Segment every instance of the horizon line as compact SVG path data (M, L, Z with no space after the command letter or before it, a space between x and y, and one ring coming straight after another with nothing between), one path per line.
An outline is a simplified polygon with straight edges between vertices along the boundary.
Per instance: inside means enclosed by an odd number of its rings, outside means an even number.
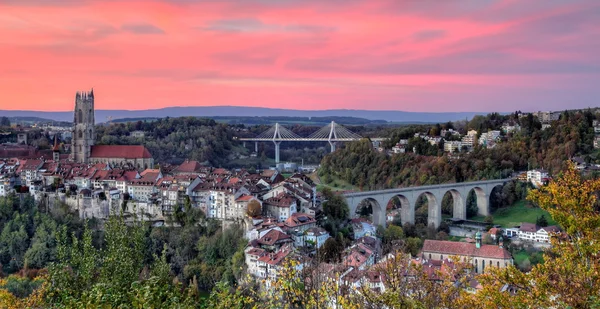
M157 111L172 108L248 108L272 110L292 111L311 112L346 111L358 111L381 112L392 112L415 113L437 114L458 113L513 113L517 111L442 111L438 112L424 111L410 111L402 110L380 109L349 109L345 108L327 109L300 109L278 108L254 106L224 105L209 105L205 106L168 106L160 108L142 109L95 109L96 112L101 111L125 111L129 112L144 111ZM40 110L18 109L0 109L0 111L19 112L42 112L49 113L72 112L74 110ZM522 111L520 112L530 113L534 111Z

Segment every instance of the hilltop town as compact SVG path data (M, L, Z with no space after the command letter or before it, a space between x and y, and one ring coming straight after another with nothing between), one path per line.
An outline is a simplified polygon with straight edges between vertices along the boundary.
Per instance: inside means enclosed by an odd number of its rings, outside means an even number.
M286 271L290 261L295 261L295 270L318 269L323 279L358 291L366 287L381 294L390 287L385 267L400 252L407 253L410 265L418 265L425 275L436 279L453 274L465 263L473 269L462 288L472 294L483 287L476 277L490 267L503 268L514 265L525 271L531 270L531 262L540 263L541 249L550 247L553 238L565 236L559 226L549 224L543 212L533 221L514 222L510 225L495 225L488 204L496 202L491 196L496 188L541 188L554 177L545 169L533 169L513 173L480 197L481 185L474 184L470 190L460 193L452 188L437 196L427 191L405 205L406 193L399 192L394 195L398 199L384 200L383 206L366 198L357 206L348 207L345 197L357 191L331 191L331 184L323 183L315 169L299 169L295 164L284 164L261 170L241 168L228 169L209 166L204 162L187 159L180 164L158 163L144 145L99 145L96 141L94 111L94 91L77 93L72 128L47 127L46 139L54 141L47 151L29 144L26 127L16 127L17 143L3 143L0 164L0 197L30 195L41 208L58 209L65 206L82 220L108 221L112 215L125 215L127 224L140 220L156 227L182 228L186 221L177 218L194 215L197 209L206 220L218 222L223 230L239 229L241 234L244 273L258 281L261 290L271 290ZM460 158L478 149L494 150L496 146L507 142L522 130L518 120L525 117L539 119L540 130L547 130L559 120L560 113L543 112L530 114L516 113L514 118L501 124L501 129L482 132L472 129L462 134L456 129L438 125L427 131L414 133L410 138L400 138L388 148L391 139L370 142L370 151L390 157L427 151L426 144L447 154L447 158ZM576 169L591 173L599 167L579 157L570 157ZM437 211L446 213L448 204L451 212L444 220L431 214ZM471 218L470 206L475 207L474 212L482 217L478 221ZM144 131L138 130L131 133L134 138L144 137ZM517 193L502 198L516 200L524 198ZM593 119L594 134L600 133L598 121ZM592 148L598 148L599 136L595 136ZM420 217L423 208L427 217ZM519 255L517 264L513 253Z

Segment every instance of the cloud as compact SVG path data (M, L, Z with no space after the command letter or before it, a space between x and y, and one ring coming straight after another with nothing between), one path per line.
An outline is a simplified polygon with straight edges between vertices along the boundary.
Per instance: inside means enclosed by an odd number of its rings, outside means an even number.
M126 24L122 25L120 29L127 32L137 34L164 34L165 32L161 29L153 25L149 24L142 23L139 23L135 24Z
M447 33L443 30L422 30L424 31L420 31L413 34L413 39L416 41L427 41L435 39L444 37Z
M230 19L214 20L207 23L209 24L198 28L201 30L223 32L246 33L287 33L327 33L335 31L337 27L329 26L325 26L302 24L279 24L265 23L258 19L254 18L242 18L238 19Z
M600 2L595 0L549 0L529 1L507 0L419 1L316 0L104 0L0 0L0 53L4 58L0 87L0 103L20 98L23 106L35 107L38 102L63 102L73 85L95 84L104 96L98 103L99 108L119 107L130 101L133 108L160 107L171 104L205 104L254 105L313 108L391 108L411 110L437 110L444 101L443 108L466 110L527 108L535 105L558 106L571 99L587 104L600 95L596 82L600 76L600 41L593 39L600 35ZM141 85L148 89L142 93L129 91ZM34 89L24 98L17 89Z

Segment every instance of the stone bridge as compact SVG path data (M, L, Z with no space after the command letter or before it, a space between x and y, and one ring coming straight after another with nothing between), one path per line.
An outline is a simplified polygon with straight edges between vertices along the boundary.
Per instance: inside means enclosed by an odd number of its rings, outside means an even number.
M436 228L440 225L442 216L441 211L441 205L444 195L449 192L452 196L453 202L453 218L460 219L466 219L467 197L471 190L474 190L477 198L478 215L486 216L490 214L489 205L489 198L493 189L497 186L501 186L512 179L500 179L498 180L493 180L422 186L392 189L372 191L366 191L344 194L349 207L351 216L355 216L358 205L365 200L371 203L373 210L373 223L376 225L381 225L385 226L386 220L386 208L391 199L398 197L401 204L401 220L403 224L408 222L414 224L415 222L415 209L418 198L423 195L428 199L428 225L433 224Z

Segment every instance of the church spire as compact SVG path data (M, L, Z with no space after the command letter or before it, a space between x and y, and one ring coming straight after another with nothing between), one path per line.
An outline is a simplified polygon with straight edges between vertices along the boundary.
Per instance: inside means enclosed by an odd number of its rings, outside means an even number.
M57 134L55 134L54 139L53 151L56 152L60 151L59 150L59 146L57 136Z

